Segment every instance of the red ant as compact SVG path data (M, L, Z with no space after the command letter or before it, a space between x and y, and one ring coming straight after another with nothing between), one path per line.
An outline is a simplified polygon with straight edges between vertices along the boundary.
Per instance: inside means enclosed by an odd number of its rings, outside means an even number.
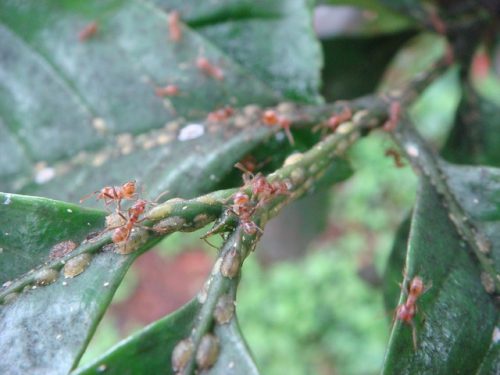
M408 292L408 296L406 302L402 304L397 307L395 315L395 319L401 320L402 322L411 326L412 328L412 334L414 349L417 350L416 328L413 321L418 309L416 303L419 297L425 293L432 286L428 284L427 288L424 288L424 283L421 277L416 276L411 280ZM406 289L404 292L406 293Z
M262 229L257 226L251 219L251 215L255 212L257 206L252 206L250 201L250 197L244 192L238 191L233 196L233 204L229 210L236 214L239 218L244 232L249 235L254 235L258 232L263 233Z
M218 67L212 64L207 58L203 57L199 57L196 62L196 65L199 70L203 73L209 76L218 80L223 80L224 78L224 73L221 68Z
M351 119L352 117L352 112L350 108L346 106L342 111L341 113L333 115L327 120L327 126L333 131L335 131L341 123L345 122Z
M113 201L117 201L117 207L119 212L121 209L121 200L130 200L135 198L136 194L136 184L135 179L131 181L127 182L121 186L107 186L98 191L92 193L87 195L80 199L80 203L87 199L93 195L96 195L97 200L103 199L107 207Z
M180 25L180 16L178 11L172 11L168 16L168 23L170 39L174 42L176 43L180 41L182 37L182 31Z
M144 213L148 201L140 199L135 202L133 206L128 209L128 218L124 217L121 212L117 213L126 221L123 225L116 228L112 236L112 241L115 243L120 243L128 240L128 239L134 226L135 225L143 220L139 220L140 215Z
M96 34L98 30L98 25L96 21L93 21L87 25L79 32L78 37L80 41L81 42L85 42Z
M156 96L162 97L169 96L175 96L179 94L179 89L177 85L171 85L173 84L163 87L159 87L155 89L155 92Z
M233 108L232 108L228 106L225 107L209 113L207 116L207 121L212 122L221 122L226 120L234 114L234 112Z
M386 131L392 131L396 128L400 118L401 112L401 106L399 102L397 101L393 101L390 103L389 112L389 116L388 120L384 123L383 128Z
M261 119L264 124L271 126L278 125L284 130L287 137L291 145L294 145L294 139L292 134L290 130L291 122L289 119L276 113L276 111L272 110L266 110L263 114Z
M400 154L397 150L393 148L390 148L385 151L385 156L389 156L393 157L396 167L401 168L405 166L406 165L402 162L402 158Z
M270 198L274 195L285 194L289 193L287 184L282 181L269 182L265 176L261 173L258 173L255 175L248 170L242 163L236 163L235 167L241 170L243 173L244 188L251 185L252 193L252 197L259 200L259 204L263 204Z
M288 194L288 188L287 184L281 181L270 183L264 175L259 173L254 176L249 178L244 176L244 179L247 179L247 183L251 183L253 197L257 198L259 200L259 204L263 204L270 198L275 195Z

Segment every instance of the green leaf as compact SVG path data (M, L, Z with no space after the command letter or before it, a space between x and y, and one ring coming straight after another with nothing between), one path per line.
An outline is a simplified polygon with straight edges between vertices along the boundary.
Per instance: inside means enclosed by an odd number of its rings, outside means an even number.
M176 44L169 40L167 14L151 1L33 1L21 3L9 1L0 2L0 142L0 189L76 202L83 196L102 187L135 179L146 191L141 196L152 197L165 190L172 196L192 197L213 189L233 167L234 163L272 135L270 130L259 126L231 127L194 121L205 117L207 112L229 104L238 108L250 103L270 105L287 98L316 101L320 61L319 47L311 30L309 5L300 0L276 1L277 13L272 8L264 15L276 21L267 29L274 37L261 45L247 35L243 44L256 53L243 64L228 46L217 45L217 35L209 28L220 23L217 17L195 26L200 3L192 1L190 11L181 9L181 16L193 22L193 28L182 23L182 40ZM87 270L73 279L64 280L60 275L51 285L23 291L14 301L0 306L0 322L3 353L0 360L0 372L12 374L38 373L63 374L75 367L91 335L127 269L144 248L126 256L103 251L94 255ZM43 267L52 246L62 240L83 241L90 232L102 229L104 213L82 209L62 202L10 195L12 203L1 207L10 216L2 215L2 248L1 261L2 279L32 279L29 269ZM271 55L261 64L261 56L271 50L279 51L285 45L295 58L286 60L287 73L294 74L294 79L266 79L276 71L265 71L265 67L284 66L282 56ZM203 56L224 70L224 80L218 80L202 74L196 67L196 59ZM205 133L198 138L184 141L179 136L187 124L201 124ZM155 87L178 84L180 95L166 99L155 96ZM83 43L77 36L85 26L94 21L98 23L98 32ZM229 0L219 3L218 10L232 9L234 3ZM265 22L261 14L240 21ZM4 239L6 233L16 233L17 239ZM230 43L240 43L236 34ZM301 44L289 43L294 39L301 40ZM10 196L2 195L2 203Z
M417 334L417 351L413 349L411 327L399 321L395 322L385 360L384 373L429 373L438 374L461 373L475 373L481 368L482 373L493 373L497 361L493 358L498 349L498 339L495 335L498 313L491 296L486 293L481 281L483 276L467 244L458 234L441 197L430 183L423 177L412 219L411 228L407 243L406 271L409 280L418 275L430 289L422 296L418 303L419 310L414 320ZM473 220L479 232L484 234L492 243L491 253L496 271L500 270L500 197L498 193L500 185L500 170L491 168L445 165L443 169L448 186L469 216L468 220ZM407 299L401 294L400 303Z
M75 370L72 374L85 375L100 373L104 367L107 374L166 374L172 372L171 353L178 342L188 336L192 328L192 323L198 312L201 304L195 299L173 313L153 323L119 343L86 367Z
M147 194L153 196L166 189L179 194L179 187L169 185L179 166L193 178L201 173L213 174L203 163L208 163L207 153L226 144L226 137L256 129L224 129L223 125L205 126L205 136L189 142L176 142L181 127L215 109L229 104L238 107L251 103L270 105L286 97L312 101L316 100L321 56L311 28L310 9L302 0L276 1L274 7L261 7L263 13L230 22L240 30L229 39L211 29L229 25L218 17L207 18L208 7L199 7L197 2L162 2L162 6L172 9L180 6L181 16L192 22L201 31L182 25L182 40L176 44L169 40L166 13L154 4L142 1L76 2L68 0L63 2L45 0L29 2L22 6L14 2L0 3L0 54L4 57L0 73L0 123L1 147L9 150L0 166L0 189L76 201L83 195L102 186L135 178L148 187ZM248 134L241 136L240 146L223 150L229 160L212 168L226 173L237 159L266 137L264 132L253 142L247 142ZM224 79L220 81L199 73L195 62L201 55L224 70ZM165 100L155 95L155 87L177 84L181 94ZM93 20L99 24L98 32L85 42L78 41L78 33ZM220 3L217 8L222 15L234 8L234 2L228 0ZM265 43L248 32L250 22L254 31L267 30ZM253 54L244 57L234 44L240 45ZM218 182L216 176L204 187L205 191ZM182 161L172 155L185 155ZM287 48L287 55L277 53ZM282 77L271 81L270 76ZM283 59L293 53L294 58ZM289 43L290 39L301 43Z
M100 373L99 369L106 368L106 374L114 375L141 374L172 374L171 354L176 344L181 340L189 336L195 318L200 306L198 300L193 300L178 311L146 327L132 336L122 341L88 366L74 371L72 375L87 375ZM235 317L227 324L216 326L215 333L220 341L220 351L216 364L209 370L205 372L208 374L221 374L229 372L237 374L258 374L257 368L242 336Z
M463 90L462 98L457 111L455 119L455 124L450 134L442 153L446 159L456 163L465 164L472 164L496 166L500 166L500 123L497 118L500 114L500 106L477 92L473 86L466 82L462 84Z
M343 10L347 7L358 8L360 15L352 14L348 24L344 25L344 30L340 30L338 34L345 35L372 35L391 33L403 30L413 26L410 19L399 14L384 5L382 1L364 0L325 0L319 2L333 5L333 11L335 11L335 6L339 6L338 9ZM343 18L339 14L338 19ZM337 19L332 19L333 23Z
M21 293L8 295L11 301L0 306L0 347L4 348L0 361L0 373L21 374L36 372L47 374L67 373L76 363L97 324L97 320L103 313L127 268L135 256L122 256L109 252L101 253L93 257L87 270L75 278L65 279L59 267L50 266L50 249L63 241L71 241L77 244L83 242L89 233L102 229L105 213L49 199L1 193L0 198L0 249L0 279L4 286L0 293L24 276L33 278ZM52 284L44 286L37 276L51 268Z
M402 278L402 271L405 265L407 249L407 245L410 232L411 222L411 217L407 217L400 225L396 233L394 241L384 274L384 304L389 316L393 316L399 300L400 299L401 289L399 285Z
M325 66L323 72L323 87L322 92L327 100L352 99L373 92L377 87L382 76L387 66L399 48L416 33L412 31L391 34L373 37L337 37L322 41L325 55Z
M228 55L261 80L291 99L309 102L319 101L317 92L320 83L319 70L321 58L321 51L317 43L312 43L315 39L312 23L311 10L311 2L306 0L274 0L263 2L244 0L218 2L170 0L151 0L163 9L168 11L174 9L178 10L187 24Z
M87 209L75 205L43 198L0 193L0 249L0 284L18 277L49 260L50 249L55 245L63 241L71 241L77 244L81 243L90 232L100 230L104 225L105 212Z

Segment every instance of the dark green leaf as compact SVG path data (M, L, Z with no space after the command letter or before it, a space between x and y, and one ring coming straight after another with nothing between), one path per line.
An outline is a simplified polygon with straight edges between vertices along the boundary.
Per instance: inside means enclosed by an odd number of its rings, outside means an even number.
M327 100L349 99L365 95L375 90L388 64L399 48L415 34L412 30L405 32L373 37L340 37L322 41L325 57L325 64L323 72L323 87L322 92Z
M198 300L193 300L178 311L155 322L118 344L86 367L76 370L71 374L86 375L102 373L101 369L105 368L106 374L118 374L122 375L133 374L172 374L171 354L176 344L181 340L189 336L193 321L200 307Z
M476 91L474 87L464 82L462 98L455 119L455 123L448 140L442 153L446 159L456 163L500 166L500 106L486 98Z
M397 320L391 336L383 373L391 374L422 373L445 374L455 373L464 374L476 373L482 367L487 369L485 373L494 368L496 360L492 358L498 349L498 340L495 336L498 312L490 295L486 293L481 282L481 272L465 241L458 235L441 196L423 177L413 216L407 246L406 272L410 280L417 275L421 277L426 285L432 287L422 296L418 306L419 310L414 320L418 340L417 351L413 349L411 327ZM499 226L500 222L499 169L460 167L448 165L443 168L450 188L469 216L469 220L474 220L479 231L489 238L492 244L491 252L496 270L500 270ZM400 303L407 299L402 293Z
M405 265L406 259L408 238L410 233L411 217L409 217L402 222L397 231L389 258L387 262L386 269L384 275L384 302L386 310L389 314L392 317L400 297L401 291L399 284L401 281L403 276L402 271Z
M208 35L182 24L182 40L176 44L169 40L167 14L153 3L144 1L36 1L24 2L6 1L0 3L0 157L0 189L47 196L75 202L83 196L104 186L121 183L135 178L146 191L145 196L153 197L167 189L170 195L189 197L211 190L233 168L233 164L271 134L269 129L252 126L242 128L203 124L204 134L196 139L182 141L179 137L181 129L197 118L204 118L207 112L228 104L239 107L252 103L269 106L286 97L316 101L320 61L317 44L312 33L308 6L301 1L276 1L279 9L294 9L275 13L271 7L266 15L275 20L272 30L278 37L259 46L247 35L242 43L256 53L244 64L230 54L232 50L207 39L212 22L192 24ZM60 277L51 285L23 292L12 302L0 307L0 322L3 353L0 360L1 373L18 374L33 373L56 374L66 373L76 365L91 335L125 272L139 252L126 256L103 251L94 256L87 270L73 279L64 280ZM43 265L53 244L63 240L81 241L92 231L102 228L103 213L85 210L59 202L15 197L26 218L1 216L3 233L16 233L17 241L1 238L5 253L1 255L2 279L30 276L22 272ZM268 56L265 64L260 64L261 55L274 48L278 50L285 44L296 57L286 62L295 79L266 80L275 71L265 71L265 66L276 68L283 60L277 55ZM202 55L224 70L224 80L216 80L197 71L196 61ZM155 96L155 87L177 84L181 94L167 100ZM98 25L98 32L83 43L77 35L94 20ZM296 38L309 45L306 53L303 47L289 42ZM220 3L219 9L231 9L233 2L228 0ZM189 13L181 9L182 18L190 19ZM300 19L300 28L289 27ZM234 36L230 43L238 43L238 37ZM197 1L191 9L199 9Z
M118 344L91 364L72 373L76 375L87 375L101 373L99 369L106 368L106 374L114 375L141 374L172 374L171 354L176 344L181 340L189 336L196 314L200 307L198 301L194 300L181 309L174 313L150 325ZM215 332L220 341L220 351L217 362L206 374L222 374L230 372L236 374L259 374L255 364L241 335L236 319L232 319L230 323L215 327Z
M62 241L72 241L76 245L82 242L89 233L93 231L101 230L104 225L105 212L87 209L75 205L49 199L0 193L0 283L4 283L20 276L34 268L48 261L51 248Z
M0 72L0 131L2 146L10 152L3 154L0 167L0 189L34 194L75 201L84 194L102 186L135 178L148 186L147 192L150 197L165 189L176 190L170 184L179 161L171 155L184 155L183 165L184 173L194 177L205 167L197 168L206 159L206 153L226 143L225 138L231 135L222 125L205 128L205 136L195 141L176 142L180 128L193 119L205 117L205 113L225 105L242 106L249 103L269 105L287 96L311 101L316 100L320 62L319 48L313 36L309 16L310 10L301 0L276 1L274 7L261 7L259 13L230 23L247 34L234 34L226 46L222 32L209 31L211 27L217 28L229 24L207 16L197 2L161 3L170 9L180 6L181 16L199 25L200 31L183 26L182 41L173 44L169 39L166 12L150 3L141 1L79 2L70 1L58 2L46 0L29 2L21 6L16 2L3 2L0 6L0 53L3 63ZM220 81L206 76L197 70L196 61L201 55L205 57L224 70L224 79ZM216 164L216 169L227 171L238 158L254 145L243 141L243 147L223 151L232 159L225 165ZM180 94L167 100L155 96L155 88L173 83L179 86ZM93 20L99 24L98 32L85 42L78 41L78 33ZM252 23L252 30L262 30L266 19L274 20L266 28L268 37L265 42L248 33L247 23ZM295 57L286 59L287 69L283 69L283 56L268 53L284 48ZM234 8L233 1L220 2L216 9L223 13ZM252 54L243 58L239 54L251 50ZM241 129L231 129L230 133L239 133ZM193 150L203 157L194 158ZM282 77L270 81L269 76ZM288 42L300 39L300 44ZM256 142L262 142L263 133Z

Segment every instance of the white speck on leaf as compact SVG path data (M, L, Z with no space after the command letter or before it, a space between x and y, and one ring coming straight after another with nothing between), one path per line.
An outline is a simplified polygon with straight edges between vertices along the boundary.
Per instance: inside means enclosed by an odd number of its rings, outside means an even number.
M55 169L50 167L46 167L38 171L35 176L35 182L38 184L44 184L48 182L55 177Z
M493 336L492 339L495 344L499 342L500 340L500 329L499 327L495 327L493 332Z
M67 211L68 213L72 213L73 212L71 208L70 210L68 207Z
M419 156L419 152L418 147L412 144L408 144L406 147L406 150L409 156L413 157L417 157Z
M185 141L195 139L203 135L205 131L204 126L200 124L191 123L193 124L189 124L181 129L178 136L178 140L181 141Z
M11 194L5 194L5 201L2 203L5 205L9 205L11 202Z

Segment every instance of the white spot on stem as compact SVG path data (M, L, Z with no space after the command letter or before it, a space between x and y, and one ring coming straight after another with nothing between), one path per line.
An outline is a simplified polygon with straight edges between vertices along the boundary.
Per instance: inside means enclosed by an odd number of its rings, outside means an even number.
M5 199L3 203L5 205L9 205L11 202L11 194L6 194L5 197Z
M194 124L189 124L181 129L178 136L178 140L181 141L185 141L195 139L203 135L205 131L204 126L200 124L198 124L192 123Z

